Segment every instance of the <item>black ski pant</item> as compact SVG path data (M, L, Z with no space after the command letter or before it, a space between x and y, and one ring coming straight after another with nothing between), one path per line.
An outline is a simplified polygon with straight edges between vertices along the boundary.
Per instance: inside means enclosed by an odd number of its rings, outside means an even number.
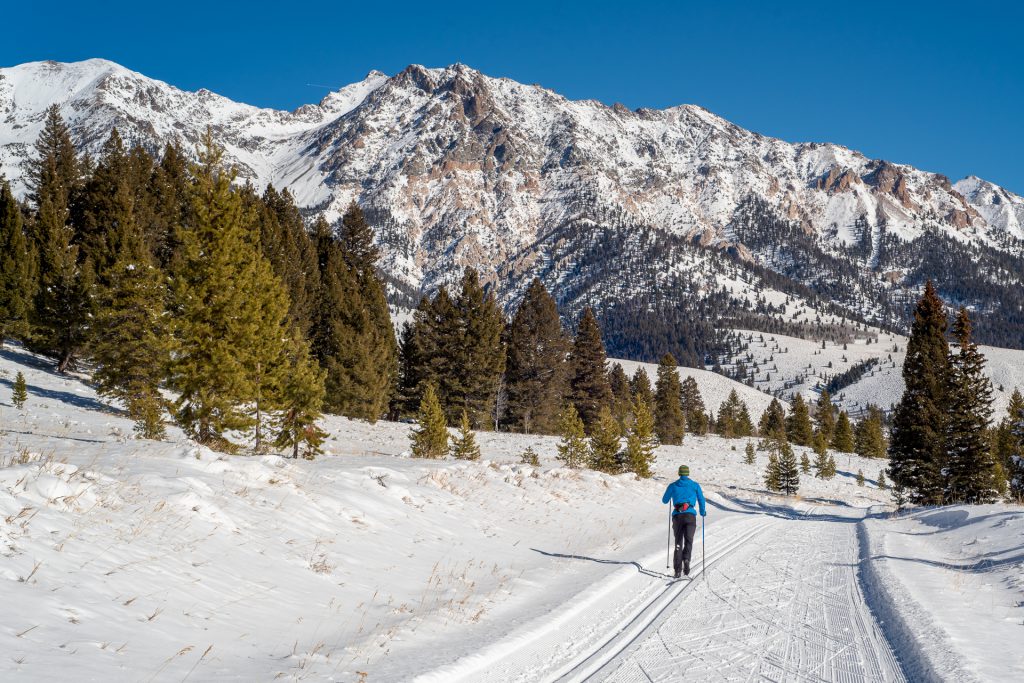
M674 562L674 572L682 572L682 566L684 561L689 564L691 559L693 542L697 523L696 515L684 513L672 515L672 525L675 539Z

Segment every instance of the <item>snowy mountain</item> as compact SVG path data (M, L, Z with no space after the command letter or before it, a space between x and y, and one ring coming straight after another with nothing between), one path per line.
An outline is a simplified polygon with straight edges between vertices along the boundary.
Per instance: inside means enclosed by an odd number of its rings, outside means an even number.
M287 113L236 103L207 91L186 92L101 59L69 64L38 62L0 70L0 169L22 190L20 164L29 156L46 107L58 103L83 151L95 153L115 125L126 139L158 148L172 139L193 150L209 125L246 181L289 188L307 210L336 218L354 198L366 208L385 253L382 265L402 303L413 303L418 292L454 280L465 265L477 266L510 305L534 275L543 278L571 314L587 303L599 308L616 351L649 358L656 353L644 339L661 336L691 352L684 338L701 338L700 325L709 322L759 329L790 322L764 300L767 291L807 300L816 312L901 329L914 294L925 278L936 278L946 299L987 313L977 332L986 343L1024 346L1020 316L1024 198L972 176L954 185L944 176L865 156L834 144L784 142L747 131L697 106L633 110L592 101L572 101L542 87L486 76L462 64L434 70L415 65L390 78L376 71L314 104ZM722 290L731 282L743 282L754 294L745 298Z

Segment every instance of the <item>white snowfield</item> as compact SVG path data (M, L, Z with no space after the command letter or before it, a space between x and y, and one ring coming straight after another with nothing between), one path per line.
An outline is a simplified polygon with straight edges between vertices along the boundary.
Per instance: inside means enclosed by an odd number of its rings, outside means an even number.
M791 392L801 392L807 400L815 401L817 397L816 387L827 383L828 379L866 361L877 362L859 380L835 393L833 403L855 415L860 415L870 403L887 410L898 402L904 390L902 367L906 354L907 336L871 330L872 343L865 338L859 338L844 345L827 341L823 349L821 341L746 330L734 330L742 338L745 348L733 357L733 361L743 361L749 370L755 361L759 366L756 373L755 388L762 393L784 390L786 397ZM986 346L979 346L986 359L986 372L993 384L993 418L998 421L1005 415L1009 400L1015 388L1024 391L1024 351Z
M840 475L828 483L803 476L799 499L766 494L761 479L765 455L753 467L742 464L744 441L688 436L683 446L659 448L656 480L559 468L553 438L480 433L484 459L474 463L409 459L407 425L328 419L328 454L308 463L269 456L224 456L196 446L172 429L167 442L135 440L129 422L80 379L60 377L22 349L5 347L0 357L0 681L273 681L819 680L826 681L1022 680L1024 657L1018 646L1024 616L1024 509L1008 505L916 511L894 519L874 482L884 463L837 453ZM660 494L684 461L707 492L706 545L695 543L692 581L671 582L666 572L667 511ZM26 374L30 400L22 412L10 404L10 387L18 369ZM517 464L527 445L540 453L541 467ZM854 483L858 469L868 478L865 488Z

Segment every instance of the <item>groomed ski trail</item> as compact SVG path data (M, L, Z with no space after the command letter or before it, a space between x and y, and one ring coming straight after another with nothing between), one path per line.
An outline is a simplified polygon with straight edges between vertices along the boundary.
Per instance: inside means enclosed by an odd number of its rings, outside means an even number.
M632 640L648 629L650 625L675 607L681 597L691 590L702 569L699 558L701 549L698 541L694 546L693 571L689 580L674 581L664 568L665 550L643 558L638 564L628 564L574 598L561 609L519 629L478 653L416 678L417 683L446 683L456 681L488 682L558 680L626 638ZM708 566L736 552L768 528L782 522L765 516L735 515L721 519L716 531L722 535L720 544L706 554ZM564 560L586 562L594 558L563 556ZM664 544L664 535L652 536L652 542Z
M704 680L709 681L839 681L846 683L905 680L894 654L865 603L857 577L858 547L855 519L805 517L787 520L771 527L720 562L709 565L707 573L669 615L619 655L565 680L650 681Z

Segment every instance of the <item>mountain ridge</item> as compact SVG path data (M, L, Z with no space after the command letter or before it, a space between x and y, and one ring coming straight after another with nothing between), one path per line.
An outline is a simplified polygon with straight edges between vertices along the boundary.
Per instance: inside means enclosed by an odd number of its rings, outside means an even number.
M379 71L290 112L238 103L205 90L187 92L102 59L76 63L36 62L0 70L0 167L19 189L19 166L29 155L45 105L59 104L81 150L94 154L115 125L124 139L157 148L172 140L192 151L209 125L244 181L288 189L308 214L337 219L351 201L359 201L374 224L384 255L380 266L392 285L393 299L410 306L420 293L454 281L465 266L474 265L510 307L532 277L542 277L572 317L584 304L606 311L643 300L651 316L686 308L681 336L710 310L725 311L731 325L739 315L779 317L749 292L768 287L813 300L818 314L832 303L843 309L839 317L902 330L909 301L926 277L936 279L948 302L997 316L999 330L978 329L987 342L1024 344L1024 332L1013 332L1015 296L1024 236L1024 198L972 175L954 184L945 176L882 160L830 143L791 143L746 130L696 105L634 109L588 100L570 100L552 90L485 75L461 63L437 69L413 64L390 78ZM972 282L966 287L950 274L947 254L969 250ZM750 291L743 296L722 294L721 280L734 280L741 271Z

